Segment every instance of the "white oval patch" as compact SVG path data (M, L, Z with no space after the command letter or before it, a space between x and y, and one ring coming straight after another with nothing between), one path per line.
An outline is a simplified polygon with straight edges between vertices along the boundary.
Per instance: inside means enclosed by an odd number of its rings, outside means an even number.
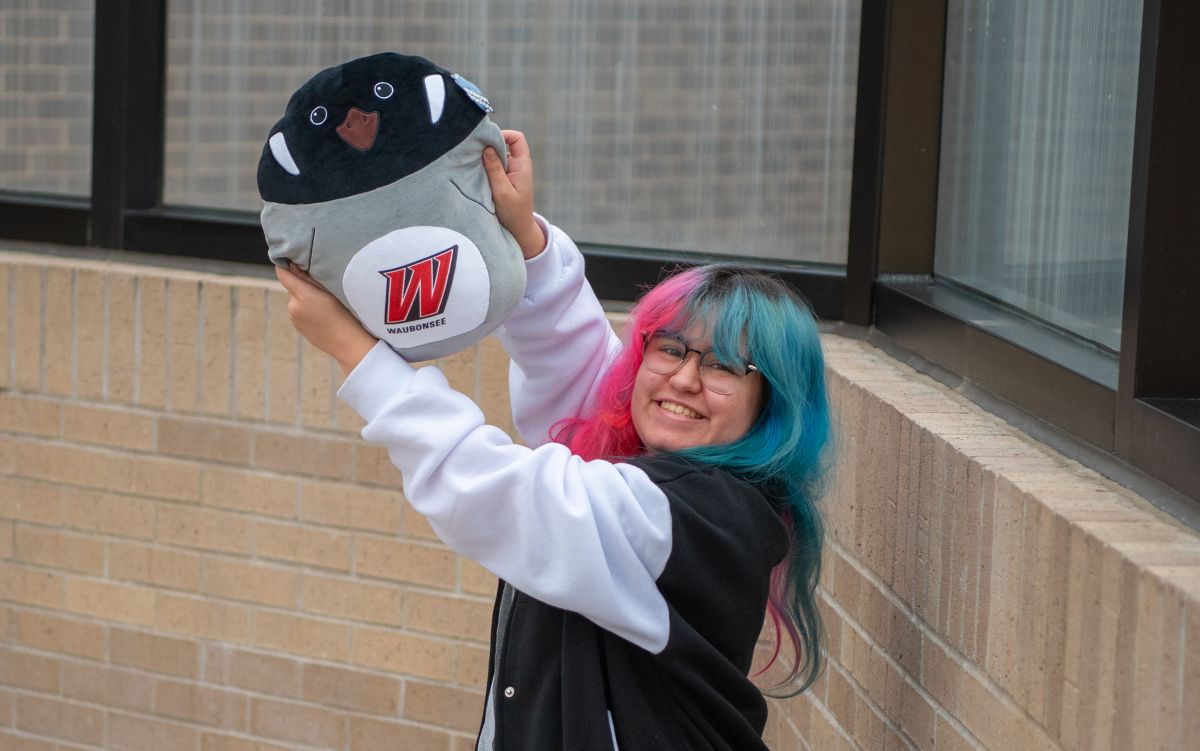
M398 350L429 344L472 331L486 321L490 298L490 280L486 265L477 246L462 234L444 227L416 226L395 230L368 243L350 260L343 275L343 287L347 300L358 318L370 332Z

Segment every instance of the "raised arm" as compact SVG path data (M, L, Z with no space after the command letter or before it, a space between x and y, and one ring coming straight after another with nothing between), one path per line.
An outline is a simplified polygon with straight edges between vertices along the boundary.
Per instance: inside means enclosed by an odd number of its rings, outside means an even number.
M510 391L516 427L528 445L537 446L547 442L549 429L561 419L579 415L620 344L584 275L583 257L571 238L533 212L533 174L528 144L521 132L503 131L509 151L507 172L492 150L485 150L484 159L500 221L518 240L526 259L527 279L526 294L497 334L512 359Z

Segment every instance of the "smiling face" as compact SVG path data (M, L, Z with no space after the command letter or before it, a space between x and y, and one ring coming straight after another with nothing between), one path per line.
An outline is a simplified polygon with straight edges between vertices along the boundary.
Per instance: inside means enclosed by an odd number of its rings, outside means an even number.
M688 448L732 443L743 437L755 422L761 409L764 395L762 375L752 372L743 379L739 388L729 395L717 394L705 388L700 378L699 357L692 353L677 371L671 374L656 374L643 363L637 372L631 402L631 412L634 428L647 450L652 453L673 452ZM700 326L690 326L683 333L689 347L703 351L710 349L711 345Z

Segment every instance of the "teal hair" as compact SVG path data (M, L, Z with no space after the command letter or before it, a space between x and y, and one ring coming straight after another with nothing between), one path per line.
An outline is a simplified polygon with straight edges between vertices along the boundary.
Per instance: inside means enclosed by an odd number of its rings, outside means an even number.
M720 466L754 482L779 488L789 504L784 515L790 525L791 541L788 556L773 578L769 613L777 629L782 626L797 649L797 658L781 686L800 678L797 694L813 684L821 668L820 644L822 636L815 589L820 576L823 527L816 503L823 490L832 431L824 374L824 360L814 317L806 303L790 288L768 276L724 265L707 267L707 283L702 283L680 313L687 321L703 322L719 360L737 363L744 357L756 366L766 385L764 402L757 419L745 436L734 443L690 448L677 453L698 462Z

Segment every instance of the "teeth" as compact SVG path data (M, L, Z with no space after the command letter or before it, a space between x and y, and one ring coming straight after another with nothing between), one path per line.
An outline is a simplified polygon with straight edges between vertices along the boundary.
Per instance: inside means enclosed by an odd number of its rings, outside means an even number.
M431 124L437 124L442 116L445 99L445 84L441 74L431 74L424 79L424 83L429 107Z
M300 174L300 170L296 164L287 146L285 135L281 132L277 132L270 137L269 142L269 146L273 156L282 168L290 174L297 176Z
M700 419L701 415L693 410L684 406L670 402L662 401L659 405L667 411L683 416L695 419Z

